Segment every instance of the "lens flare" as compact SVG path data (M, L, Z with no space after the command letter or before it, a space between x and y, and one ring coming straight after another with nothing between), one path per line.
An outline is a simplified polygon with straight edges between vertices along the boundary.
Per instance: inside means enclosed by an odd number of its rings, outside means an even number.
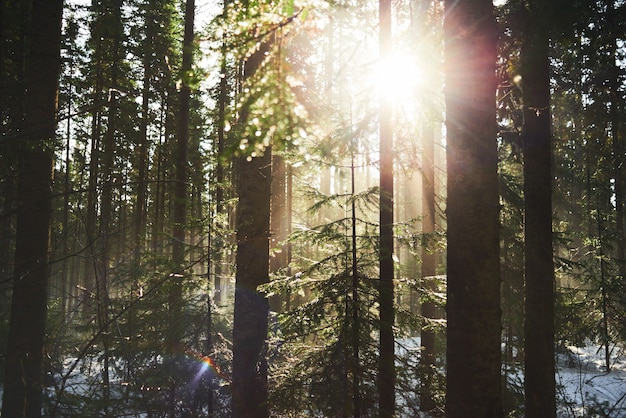
M185 349L185 354L192 359L201 363L201 368L198 374L199 377L210 369L214 375L224 380L229 380L225 374L221 370L218 365L213 358L209 356L205 356L198 352L190 348Z

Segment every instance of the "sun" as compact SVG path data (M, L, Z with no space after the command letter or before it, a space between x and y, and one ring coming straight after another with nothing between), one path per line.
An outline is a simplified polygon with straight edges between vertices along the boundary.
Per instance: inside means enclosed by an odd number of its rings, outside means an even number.
M390 55L387 59L378 61L375 66L372 76L372 80L379 96L391 102L395 105L401 105L417 99L426 93L426 91L436 87L438 80L436 73L431 70L433 67L432 63L421 61L417 55L399 51Z

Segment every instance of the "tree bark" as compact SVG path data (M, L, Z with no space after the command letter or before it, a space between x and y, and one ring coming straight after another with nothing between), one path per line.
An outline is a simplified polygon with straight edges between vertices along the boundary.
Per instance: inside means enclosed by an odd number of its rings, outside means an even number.
M351 315L351 331L350 346L352 350L352 357L349 369L352 374L352 410L354 418L360 417L361 411L361 379L360 350L360 332L361 326L360 315L358 262L357 229L357 224L356 203L354 198L356 189L355 180L355 157L356 141L354 137L352 139L351 162L351 195L353 198L351 202L351 238L352 242L351 249L352 262L351 269L351 305L346 304L346 316ZM349 359L349 355L346 351L345 357ZM349 409L345 408L344 417ZM346 394L351 393L346 389Z
M544 9L535 2L530 2L521 52L522 68L523 116L524 186L525 232L525 321L524 325L526 417L556 417L554 338L555 326L554 273L552 239L552 177L551 172L552 162L550 114L549 54L549 41Z
M225 162L223 161L226 138L226 109L229 99L229 86L227 76L227 53L224 40L222 47L221 66L221 77L219 85L218 104L218 116L217 125L218 135L216 147L217 151L215 174L215 218L221 231L224 224L221 220L223 215L225 215ZM222 292L223 285L221 280L224 272L223 266L225 239L218 235L215 240L215 247L213 259L214 269L214 299L216 304L220 305L223 297ZM225 0L223 11L225 16L227 12L227 1Z
M268 301L257 289L259 285L269 282L269 247L271 175L271 149L267 148L262 156L256 156L249 160L244 157L239 158L237 162L237 194L239 198L236 216L237 249L236 260L236 279L233 336L232 396L233 418L263 418L269 416L266 347L269 307ZM244 79L249 79L260 66L268 47L268 43L263 43L244 64ZM247 115L244 108L241 119L243 124L247 121Z
M394 298L394 266L393 262L394 244L393 226L394 214L393 138L392 119L392 103L388 95L382 94L379 100L380 180L380 279L379 287L380 319L380 348L378 384L379 404L379 417L393 417L395 413L395 380L396 382L393 329L395 315ZM379 0L379 38L380 58L383 62L389 59L392 47L391 28L391 0Z
M55 135L58 82L60 70L60 37L63 0L34 0L32 5L31 22L28 41L29 49L26 69L25 110L24 125L33 130L23 145L20 153L17 186L17 202L18 206L14 280L7 350L2 412L2 417L41 417L43 380L43 361L47 306L48 270L51 212L51 193L53 170L53 140Z
M137 183L134 213L133 262L133 270L138 273L141 265L141 254L144 247L147 219L147 214L148 172L149 126L151 119L150 111L151 93L154 75L153 68L155 63L152 57L154 53L153 43L155 39L154 33L158 30L151 15L153 11L150 6L146 6L145 33L143 57L142 56L143 75L142 98L139 140L136 151L136 179ZM133 288L137 287L135 282Z
M609 82L610 104L609 116L612 144L613 164L616 240L616 261L621 282L626 279L626 254L624 189L625 185L624 173L625 151L624 141L622 132L623 96L620 92L621 77L619 64L620 56L618 52L617 35L620 25L616 20L616 14L614 0L606 0L607 9L606 14L610 46Z
M114 208L113 204L115 181L114 158L116 150L116 133L118 129L118 90L119 68L121 56L122 30L122 0L115 0L111 6L111 17L115 25L110 64L111 68L107 118L107 130L103 138L102 169L102 187L100 207L99 245L97 247L98 252L95 257L97 266L95 274L96 286L96 301L97 321L103 345L103 365L102 369L104 408L104 415L109 417L110 381L109 373L111 340L110 329L110 296L109 291L111 250L113 246L113 220Z
M1 19L0 30L0 98L0 113L3 119L0 135L9 136L20 132L24 112L25 54L25 36L29 32L27 14L28 4L18 0L5 0L0 5ZM16 209L17 179L17 142L3 144L0 162L3 173L2 184L2 213L0 217L0 277L9 277L14 266ZM0 312L0 320L8 323L9 312L5 312L3 307ZM11 284L5 282L1 290L3 296L9 296L8 289Z
M422 325L420 332L421 340L420 389L420 411L430 411L435 408L433 380L435 368L436 340L436 334L428 320L437 318L437 307L432 298L432 293L436 291L435 282L433 278L436 274L436 254L432 246L432 236L435 231L435 201L434 130L431 122L424 123L423 136L422 171L422 234L423 238L421 252L422 260L421 273L424 289L427 294L421 305Z
M257 286L269 282L269 226L270 166L271 156L269 148L262 157L256 157L249 161L242 161L238 168L238 187L239 203L237 209L237 231L236 282L233 339L233 415L238 418L260 418L268 416L267 393L267 372L266 347L269 305L265 297L257 292Z
M272 160L271 208L270 230L271 234L271 247L275 252L270 259L270 273L277 273L281 269L286 267L286 249L282 242L287 238L286 187L286 167L284 158L280 155L273 154ZM281 312L284 297L280 293L270 297L270 307L273 312Z
M500 336L501 320L500 297L499 224L498 163L496 133L496 82L495 73L497 29L491 0L445 0L444 34L446 127L447 133L447 245L447 388L446 411L447 417L479 418L500 417L502 413L500 366Z
M91 302L91 294L94 293L95 285L95 251L94 246L97 234L96 228L97 206L97 188L99 173L100 153L101 110L99 107L94 110L92 115L90 137L90 150L89 171L85 230L87 251L88 256L84 258L83 275L84 298L83 308L83 312L86 321L90 321L90 308L93 306ZM94 97L99 97L102 92L103 78L102 72L100 69L101 65L97 65L95 85L93 87Z
M188 78L192 69L195 10L195 0L186 0L185 15L185 25L183 45L183 56L181 72L182 76L182 84L179 94L179 108L176 143L176 162L175 169L173 230L172 259L174 266L174 274L170 283L169 302L170 316L166 344L169 353L174 353L181 342L183 336L184 324L182 319L183 291L183 274L185 259L186 220L188 181L188 159L189 123L191 92Z

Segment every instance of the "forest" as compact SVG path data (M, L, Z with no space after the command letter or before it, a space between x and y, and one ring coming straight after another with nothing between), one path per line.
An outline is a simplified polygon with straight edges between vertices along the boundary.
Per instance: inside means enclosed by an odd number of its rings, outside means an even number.
M536 417L626 417L626 2L619 0L4 0L0 1L0 371L2 417L368 417Z

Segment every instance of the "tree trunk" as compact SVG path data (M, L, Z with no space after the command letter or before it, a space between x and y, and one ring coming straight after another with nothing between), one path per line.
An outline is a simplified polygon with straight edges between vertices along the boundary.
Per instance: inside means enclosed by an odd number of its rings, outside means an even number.
M392 103L388 95L382 94L379 99L380 173L380 279L379 287L380 319L380 349L378 382L379 406L379 417L393 417L395 413L395 380L396 382L393 329L395 313L394 300L394 266L393 262L394 244L393 226L394 218L393 136L392 123ZM379 0L379 44L381 61L388 60L391 54L392 43L391 36L391 0Z
M70 144L71 130L71 121L72 99L71 90L72 86L70 84L69 89L69 93L67 101L67 114L65 144L64 178L63 187L63 196L64 202L63 206L62 243L62 256L60 277L61 283L61 290L60 305L59 309L61 318L65 318L69 302L70 284L69 267L72 260L70 258L70 248L69 244L70 238L69 228L70 196L71 187L70 178L71 165L70 154L71 148Z
M136 167L136 193L134 213L133 242L133 271L136 278L140 273L142 252L144 247L147 221L147 214L148 172L149 126L151 119L150 111L151 97L151 92L153 81L153 67L155 63L153 59L154 50L153 43L155 39L154 33L158 30L151 15L153 12L149 5L146 5L146 18L144 22L145 28L145 34L143 56L143 80L141 114L139 140L137 146L135 163ZM135 278L132 285L133 294L137 289L137 282ZM135 320L132 315L129 319L131 323Z
M1 184L2 189L2 211L0 215L0 277L6 278L10 277L12 267L13 267L15 219L16 189L16 180L17 174L13 162L3 161L2 164L6 164L7 173ZM9 307L5 304L0 304L0 323L8 323L9 312L4 309ZM0 296L7 300L10 294L9 289L11 284L5 282L0 287Z
M268 416L267 393L267 377L266 344L268 324L268 302L257 290L257 286L269 282L269 238L270 156L268 148L262 157L256 157L249 161L242 161L238 168L238 187L239 203L237 209L237 231L236 282L233 339L233 408L234 418L260 418Z
M154 189L154 204L150 206L154 207L154 216L151 230L152 236L152 251L156 254L161 254L161 246L160 241L162 237L163 229L163 219L165 212L164 195L164 167L166 159L165 154L168 133L167 126L167 119L166 115L168 107L168 98L167 91L161 101L160 118L160 124L159 139L155 155L156 163L152 166L156 166L154 175L156 179Z
M175 352L183 337L184 325L182 315L183 272L185 261L185 229L186 223L188 170L189 117L190 113L191 90L188 78L192 69L195 10L195 0L186 0L185 15L185 30L183 44L183 56L181 72L182 78L182 84L179 94L179 108L177 132L174 196L173 236L172 249L172 259L174 266L174 274L170 284L169 303L170 315L168 332L166 338L167 349L170 354Z
M112 240L112 227L113 163L115 140L115 123L117 108L116 98L112 98L109 104L108 121L107 131L103 143L103 153L102 170L103 180L101 200L100 225L98 251L96 255L97 267L95 276L96 284L95 290L97 309L97 321L103 344L103 365L102 374L104 390L103 395L106 402L109 398L109 348L110 344L109 327L109 314L110 306L108 283L109 279L110 251Z
M270 259L270 273L277 273L282 269L286 267L286 249L282 242L287 238L286 227L286 168L284 158L280 155L273 155L272 162L271 208L270 231L271 235L270 242L270 248L275 251ZM283 295L278 294L270 298L270 307L273 312L281 312L282 308Z
M95 286L95 250L94 248L96 237L97 197L97 187L99 174L100 156L100 145L101 111L98 107L92 114L90 138L90 150L89 173L87 197L86 220L85 228L87 252L88 256L84 258L83 275L84 298L83 308L83 312L86 321L91 321L89 317L91 313L89 308L93 306L91 302L91 296L94 292ZM102 73L98 68L94 90L94 97L99 97L102 89Z
M269 239L270 215L271 151L268 147L262 156L257 156L248 160L244 157L238 159L237 172L237 192L239 199L236 216L237 251L236 258L236 280L233 334L232 398L233 418L262 418L270 416L267 402L268 394L266 347L269 305L267 299L257 291L257 286L269 282ZM267 43L263 43L244 64L244 78L249 79L259 67L268 48ZM246 123L247 115L244 108L241 119L242 123Z
M42 402L44 341L45 337L51 209L51 192L53 169L53 149L52 142L54 138L58 83L60 70L60 36L63 0L34 0L32 6L28 59L26 69L25 112L24 123L26 127L36 127L24 144L20 156L17 184L18 191L17 200L18 205L14 281L6 359L6 366L2 410L2 417L41 417Z
M433 380L435 368L436 345L435 347L436 334L428 320L437 318L437 307L433 299L433 294L436 290L434 278L436 274L436 255L432 243L432 236L435 231L435 201L434 130L431 122L424 123L423 136L422 175L422 243L421 252L422 260L421 273L424 289L427 294L421 305L422 325L420 332L421 340L420 389L420 411L430 411L435 408Z
M525 237L525 322L524 326L525 342L525 371L526 417L555 417L556 411L555 389L554 316L554 273L552 240L551 167L552 158L551 145L549 63L548 59L549 43L547 27L544 23L545 10L531 2L521 53L522 66L523 116L524 185L525 219L524 229Z
M293 213L293 169L291 165L287 165L286 193L286 234L288 237L292 235ZM287 275L291 278L293 273L291 268L292 256L292 243L288 242L285 249L286 253L285 258L286 258L285 262L287 266ZM285 310L288 311L291 309L291 295L288 288L285 294Z
M351 280L351 306L346 303L346 317L351 314L351 325L350 346L352 349L352 360L350 366L350 370L352 374L352 409L354 418L360 417L361 412L361 379L360 350L360 331L361 327L360 314L358 265L357 224L356 204L354 199L356 190L355 179L355 173L356 169L355 164L356 142L354 136L352 139L351 162L351 195L352 199L351 204L351 238L352 242L351 249L352 263ZM344 417L349 409L347 408L349 404L346 404L344 411ZM350 394L349 390L345 390L346 395ZM344 357L349 358L348 351Z
M0 5L0 78L0 113L3 119L0 129L0 135L9 137L20 132L24 111L25 53L25 36L29 30L27 15L28 3L18 0L5 0ZM9 143L4 144L0 158L1 168L3 172L1 184L2 190L2 212L0 216L0 277L6 278L10 277L15 249L15 216L16 212L15 203L17 190L17 150L15 140L13 144ZM0 321L8 323L9 312L4 311L4 305L0 309ZM3 296L9 297L7 290L10 284L5 282L0 291Z
M498 417L502 416L500 362L500 332L501 324L500 291L498 163L496 133L496 85L495 72L497 29L491 0L446 0L444 24L445 90L447 143L447 223L448 227L447 236L447 390L446 411L447 417L479 418Z
M610 104L609 116L610 120L610 131L612 142L615 214L616 240L616 259L621 282L626 279L626 244L624 218L625 214L624 205L624 189L625 185L624 174L625 151L624 142L622 137L623 97L620 91L621 78L619 65L620 55L618 55L617 34L619 30L620 23L616 22L616 16L614 0L606 0L607 9L606 14L610 46L609 82Z
M121 52L122 0L117 0L113 3L110 14L115 25L112 54L110 64L111 68L107 120L107 130L103 138L102 169L102 187L100 207L100 220L98 253L96 254L97 268L95 276L96 286L97 321L103 345L103 366L102 370L104 407L104 415L109 417L110 381L109 375L111 338L110 329L110 298L109 291L111 250L113 246L113 218L114 210L113 201L115 182L114 158L116 150L116 133L118 129L118 83Z
M217 150L215 174L215 218L220 231L225 226L221 219L224 215L225 187L225 162L223 161L226 138L226 109L229 99L229 87L227 75L227 53L224 40L221 53L221 76L219 85L218 104L218 116L217 125L218 135L216 147ZM225 239L218 234L215 240L213 260L214 268L214 299L216 304L220 305L223 297L222 292L223 284L222 284L224 249ZM224 16L227 12L227 0L224 0Z

